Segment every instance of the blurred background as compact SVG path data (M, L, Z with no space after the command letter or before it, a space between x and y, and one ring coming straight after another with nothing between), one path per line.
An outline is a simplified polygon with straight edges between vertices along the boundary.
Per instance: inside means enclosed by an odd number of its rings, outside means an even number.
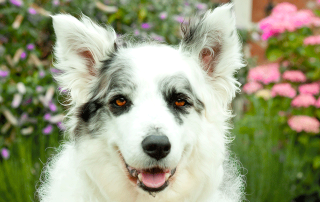
M242 90L233 103L233 109L237 115L233 120L235 128L231 131L235 138L230 149L233 155L242 162L241 172L246 176L246 198L252 202L320 202L320 100L319 96L320 86L320 1L310 0L234 0L238 31L243 43L243 52L248 65L236 74L242 85ZM119 34L129 33L142 37L151 36L153 39L175 45L179 43L180 35L180 24L184 22L184 18L228 2L227 0L152 0L101 0L97 1L81 0L0 0L0 202L16 202L37 201L34 193L39 184L38 180L44 164L63 140L63 132L65 128L62 121L67 108L61 105L67 93L60 90L50 75L59 71L52 66L53 59L52 50L55 39L50 14L67 13L77 16L83 13L101 24L111 24Z

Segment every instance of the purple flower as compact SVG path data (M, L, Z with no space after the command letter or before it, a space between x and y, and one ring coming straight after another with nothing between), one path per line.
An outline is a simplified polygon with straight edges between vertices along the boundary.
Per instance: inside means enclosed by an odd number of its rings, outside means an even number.
M207 9L207 5L203 3L200 3L196 4L196 7L200 10L206 10Z
M41 86L37 86L36 89L37 92L42 92L43 91L43 87Z
M38 14L37 13L37 11L33 8L30 7L28 10L28 12L32 15Z
M54 68L52 68L50 69L52 73L58 73L56 74L61 73L61 70Z
M182 23L183 23L184 19L184 17L182 16L175 16L174 18L177 22Z
M51 132L52 134L53 126L51 125L49 125L43 129L42 132L46 135L50 134Z
M23 2L19 0L10 0L10 3L18 7L22 6Z
M159 18L163 20L167 18L167 12L162 12L159 14Z
M164 41L164 37L161 36L154 33L152 33L151 36L154 40L160 41Z
M26 52L22 52L20 56L21 59L25 59L27 56Z
M58 0L53 0L52 2L54 6L56 6L60 5L60 1Z
M141 26L141 28L146 29L152 28L150 27L152 26L148 23L142 23Z
M10 153L8 149L4 148L1 149L1 154L4 159L8 159L10 157Z
M59 122L58 121L57 126L60 130L65 131L66 129L65 125L61 122Z
M56 105L54 103L50 102L49 105L50 110L53 112L55 112L57 109Z
M50 121L51 115L50 113L49 113L47 113L44 115L44 119L48 121L49 119Z
M27 45L27 49L29 50L33 50L35 47L35 45L31 43Z
M42 78L45 76L45 72L44 71L40 71L39 73L39 77Z
M140 34L139 30L135 29L137 30L134 30L134 35L136 36Z
M0 77L4 78L8 76L9 75L9 71L1 70L0 71Z

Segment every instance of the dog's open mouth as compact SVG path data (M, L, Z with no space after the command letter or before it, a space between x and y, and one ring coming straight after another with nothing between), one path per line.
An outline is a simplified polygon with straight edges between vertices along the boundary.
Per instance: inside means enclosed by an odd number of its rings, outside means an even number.
M176 168L171 170L169 169L164 169L157 167L156 167L149 169L136 169L126 164L126 167L129 173L129 179L135 183L144 190L150 192L156 192L164 190L168 185L169 183L170 178L175 174Z

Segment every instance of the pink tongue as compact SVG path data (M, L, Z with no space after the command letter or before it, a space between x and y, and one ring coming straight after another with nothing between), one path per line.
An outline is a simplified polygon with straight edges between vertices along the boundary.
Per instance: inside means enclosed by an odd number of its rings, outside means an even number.
M152 188L158 188L162 186L165 182L165 173L159 173L151 174L153 173L142 172L142 181L145 186Z

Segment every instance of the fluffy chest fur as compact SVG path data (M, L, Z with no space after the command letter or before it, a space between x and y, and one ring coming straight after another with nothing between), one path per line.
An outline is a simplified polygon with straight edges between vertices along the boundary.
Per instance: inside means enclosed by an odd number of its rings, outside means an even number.
M233 202L242 200L242 179L237 170L237 163L229 157L227 147L229 140L227 133L229 127L227 122L231 115L228 107L238 88L238 84L233 75L242 65L239 41L236 32L232 6L227 4L192 20L182 27L183 38L178 48L150 41L134 42L117 36L111 27L103 28L84 16L80 21L69 15L57 15L52 17L57 39L55 50L56 61L55 66L62 72L54 75L59 84L70 93L70 108L67 119L68 131L68 141L60 147L60 151L47 165L43 183L38 192L42 202L65 201L107 202L134 201L162 201L206 202L213 201Z

